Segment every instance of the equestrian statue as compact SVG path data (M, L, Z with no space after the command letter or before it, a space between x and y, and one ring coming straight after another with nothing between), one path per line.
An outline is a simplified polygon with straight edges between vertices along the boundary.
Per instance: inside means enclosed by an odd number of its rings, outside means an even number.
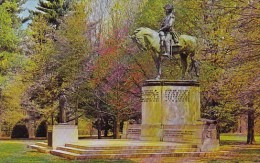
M161 63L163 58L174 58L173 55L179 54L181 59L182 71L182 79L185 79L185 74L187 70L188 64L187 59L189 55L191 61L189 71L190 73L193 69L197 77L198 75L198 70L197 63L194 57L197 47L197 38L192 36L186 35L182 35L178 36L178 34L174 31L173 26L175 20L174 11L173 5L168 4L164 7L166 16L162 22L159 32L156 31L149 28L143 27L136 29L131 37L132 39L138 46L142 50L151 50L154 52L152 56L156 66L157 71L157 75L156 79L159 80L162 74L161 67Z

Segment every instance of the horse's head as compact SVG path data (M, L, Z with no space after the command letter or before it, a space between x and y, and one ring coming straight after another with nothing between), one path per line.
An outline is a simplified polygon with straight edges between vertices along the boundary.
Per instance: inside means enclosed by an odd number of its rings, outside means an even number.
M136 29L131 37L132 41L136 43L139 48L139 49L144 50L152 49L157 51L158 52L160 51L159 36L158 32L155 31L149 28L142 27L137 29Z
M134 43L136 43L139 49L143 51L147 50L146 44L145 42L144 35L141 34L141 32L140 28L136 30L135 30L132 36L130 36L130 37Z

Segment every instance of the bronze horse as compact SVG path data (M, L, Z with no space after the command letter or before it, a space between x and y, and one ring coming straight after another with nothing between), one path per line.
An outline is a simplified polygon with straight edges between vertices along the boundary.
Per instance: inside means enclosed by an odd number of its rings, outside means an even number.
M135 30L133 35L131 37L134 42L137 43L138 47L142 50L146 50L150 49L154 52L152 56L156 66L157 70L157 75L156 79L159 80L161 76L162 72L161 70L162 54L160 46L160 42L159 33L156 31L149 28L142 27ZM185 74L187 70L188 63L187 61L187 57L190 56L191 62L189 70L189 73L193 68L195 71L195 73L198 77L198 70L196 62L194 58L195 52L197 48L197 38L192 36L186 35L180 35L179 40L179 45L181 46L177 47L178 48L173 47L172 54L173 55L179 54L181 59L182 71L182 79L186 78L185 77Z

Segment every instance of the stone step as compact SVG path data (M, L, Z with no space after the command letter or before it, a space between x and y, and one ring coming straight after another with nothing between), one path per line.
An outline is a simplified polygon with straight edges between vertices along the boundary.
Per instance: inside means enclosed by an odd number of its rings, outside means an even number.
M44 147L48 148L49 147L47 143L45 142L36 142L35 145Z
M144 153L126 154L77 154L70 152L59 150L53 150L52 149L51 154L62 157L67 159L76 160L96 159L115 159L134 158L142 158L161 157L201 157L210 156L213 154L214 157L214 153L206 152L184 152L166 153Z
M43 153L50 153L50 150L52 150L46 147L41 146L34 144L36 145L29 145L28 148L35 149L40 152Z
M59 150L52 150L49 152L53 155L54 155L68 159L73 160L74 160L78 159L80 155L75 153L65 151Z
M157 148L151 149L143 149L145 148L139 149L103 149L82 149L70 147L58 147L57 150L61 150L78 154L122 154L126 153L127 154L144 153L165 153L182 152L196 152L197 150L197 148L183 148L165 149L155 149Z
M158 146L148 145L144 145L122 146L105 146L107 145L101 146L86 146L75 144L65 144L65 147L69 147L74 148L88 150L115 150L132 149L156 149L163 150L168 149L185 148L197 148L197 145L187 144L179 144L167 146Z

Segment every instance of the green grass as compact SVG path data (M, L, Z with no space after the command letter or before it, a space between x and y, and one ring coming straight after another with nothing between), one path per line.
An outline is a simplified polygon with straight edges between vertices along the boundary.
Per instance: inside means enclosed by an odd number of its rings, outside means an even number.
M242 141L246 142L247 138L246 135L240 134L221 134L221 135L220 139L225 141L230 140L235 141L239 141L244 142ZM255 135L255 139L257 143L258 141L260 144L260 135Z
M220 144L223 145L233 145L246 144L247 138L247 136L246 135L236 134L221 134L220 139ZM260 144L260 135L255 135L255 142L256 140L255 144Z
M254 145L247 145L246 142L247 138L246 135L232 134L222 134L220 138L220 142L221 146L220 147L220 151L230 151L228 152L230 153L225 156L221 156L221 155L211 158L206 158L199 161L206 162L214 162L218 163L227 162L260 162L260 136L258 135L254 137L256 141Z
M33 163L46 163L50 162L65 163L92 162L97 163L120 162L130 162L132 161L124 160L92 160L76 161L72 161L68 160L49 154L44 153L40 153L34 150L27 148L28 143L29 144L35 144L35 142L39 142L39 140L35 141L29 140L31 141L21 140L0 140L0 163Z
M40 153L37 152L27 148L27 144L31 144L35 142L34 141L30 141L14 140L7 140L3 141L0 141L0 162L7 162L5 163L11 162L9 163L18 162L22 162L26 163L31 162L65 162L65 160L61 158L48 154Z

